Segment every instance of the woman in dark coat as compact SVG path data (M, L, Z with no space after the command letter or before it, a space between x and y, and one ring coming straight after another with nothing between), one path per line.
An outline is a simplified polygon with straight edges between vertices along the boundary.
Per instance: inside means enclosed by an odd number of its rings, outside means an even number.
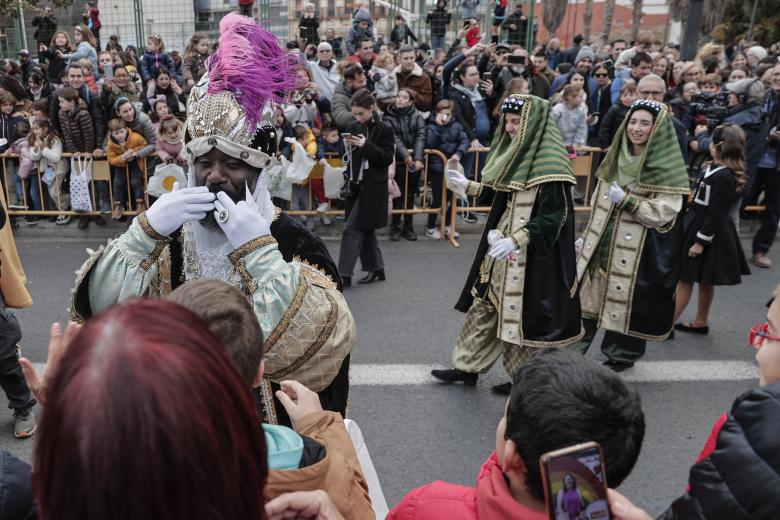
M414 209L414 198L418 191L420 176L424 168L424 152L426 141L426 125L423 116L415 107L415 94L409 88L400 88L394 103L387 108L385 121L391 125L395 134L396 180L401 192L401 196L393 199L393 209ZM391 240L398 241L402 236L408 240L417 240L413 225L413 214L404 214L403 230L401 226L401 214L396 214L392 216ZM411 148L412 154L408 154Z
M385 277L383 259L374 230L387 226L388 196L388 168L393 160L395 139L392 127L380 119L374 98L369 90L364 88L354 94L351 101L351 111L355 120L348 128L350 135L344 136L348 159L347 164L348 183L345 190L346 221L342 236L338 267L344 287L350 287L355 263L360 256L362 269L369 273L357 283L370 283L376 280L384 281Z

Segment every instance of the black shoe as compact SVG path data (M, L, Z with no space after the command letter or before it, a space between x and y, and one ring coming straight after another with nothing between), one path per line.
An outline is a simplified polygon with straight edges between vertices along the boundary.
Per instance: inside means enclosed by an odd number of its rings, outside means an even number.
M351 281L351 277L346 276L342 276L341 278L342 284L342 289L350 288L352 285Z
M400 241L401 237L401 231L399 228L393 227L391 230L390 236L390 240L393 241Z
M479 373L469 373L454 369L433 369L430 374L441 381L449 383L459 382L463 382L465 386L474 386L476 385Z
M511 392L512 386L512 382L507 382L507 383L496 385L491 388L492 393L503 396L509 396Z
M89 223L89 217L85 216L80 216L79 219L78 225L78 229L85 229L88 227Z
M666 339L669 340L673 340L675 337L675 332L673 329L669 334Z
M415 241L417 240L417 236L413 229L409 228L408 227L405 231L404 229L402 236L407 240L411 241Z
M102 216L98 215L93 218L93 222L94 221L96 225L101 226L107 225L105 220Z
M609 368L615 372L621 372L633 367L635 365L632 363L615 361L611 360L607 360L602 363L605 367Z
M682 323L676 323L674 327L675 330L697 334L702 335L707 335L709 331L709 326L699 327L695 327L690 323L686 324Z
M366 276L358 280L357 284L367 284L372 283L375 281L385 281L385 274L384 269L379 269L374 271L370 271Z

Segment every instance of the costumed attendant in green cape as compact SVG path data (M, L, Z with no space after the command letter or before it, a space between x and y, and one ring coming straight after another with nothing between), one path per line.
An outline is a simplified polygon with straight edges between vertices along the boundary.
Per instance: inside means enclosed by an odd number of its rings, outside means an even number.
M631 106L596 174L598 182L591 204L591 216L582 239L578 240L577 270L586 336L572 348L585 353L599 328L606 330L601 349L608 359L604 364L616 371L628 369L644 354L647 340L664 340L672 330L675 307L675 290L679 276L680 256L683 240L680 213L689 191L687 172L677 141L671 116L664 105L652 100L639 100Z
M543 349L570 345L582 337L580 306L577 295L574 241L574 217L571 194L575 179L558 129L552 119L549 102L530 95L511 95L503 102L498 129L493 139L481 183L469 182L459 171L447 171L447 184L456 194L477 196L484 187L491 187L496 193L468 280L455 309L468 313L452 355L453 370L432 370L432 376L447 382L461 381L470 386L475 385L479 374L488 371L498 357L503 355L503 364L511 378L526 360ZM493 388L497 393L508 394L512 384L508 383Z

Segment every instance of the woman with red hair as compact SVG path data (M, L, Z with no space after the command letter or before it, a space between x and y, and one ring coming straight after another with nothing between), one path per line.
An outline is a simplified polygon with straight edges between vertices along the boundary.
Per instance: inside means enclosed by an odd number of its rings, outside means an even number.
M135 300L114 307L88 321L68 345L59 366L46 386L46 408L39 426L39 440L35 452L34 485L42 519L121 519L263 519L263 492L267 474L265 443L258 418L254 415L251 397L214 334L193 313L174 303L160 300Z

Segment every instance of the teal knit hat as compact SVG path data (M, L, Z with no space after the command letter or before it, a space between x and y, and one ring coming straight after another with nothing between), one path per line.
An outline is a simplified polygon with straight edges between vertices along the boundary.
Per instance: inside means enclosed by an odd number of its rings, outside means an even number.
M282 470L289 470L298 469L301 459L304 445L303 440L300 435L290 428L284 426L267 424L262 424L265 437L267 452L269 469Z

